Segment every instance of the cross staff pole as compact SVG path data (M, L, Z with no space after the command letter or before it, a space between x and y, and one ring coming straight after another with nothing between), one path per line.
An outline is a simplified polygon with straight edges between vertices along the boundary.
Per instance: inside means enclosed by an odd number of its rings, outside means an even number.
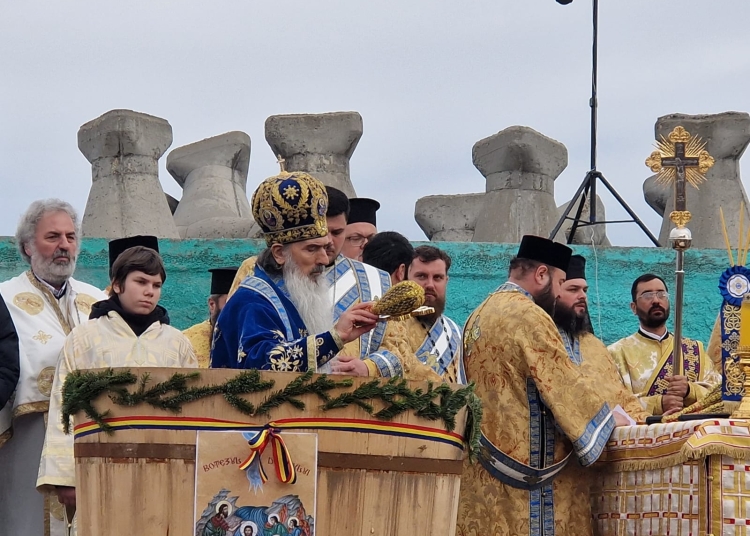
M676 281L675 298L674 335L673 352L673 375L683 375L684 369L683 365L682 346L682 322L684 283L684 250L676 249L676 262L675 277Z
M674 209L670 214L670 218L676 227L671 230L669 238L672 248L676 251L675 286L675 308L673 358L673 375L684 375L684 362L682 352L682 323L684 303L684 252L691 247L692 239L691 232L686 226L692 217L686 206L686 186L688 170L692 173L690 180L693 185L703 179L703 175L713 164L713 160L698 139L694 139L683 127L678 126L668 135L668 140L664 139L658 143L659 150L652 153L645 163L654 171L658 173L661 180L670 180L674 182Z
M676 252L675 287L675 306L674 329L673 360L673 375L684 375L684 363L682 353L682 323L684 303L684 253L690 246L690 242L686 241L684 236L673 240L670 232L671 243ZM675 180L674 184L675 194L675 214L683 214L687 211L686 202L686 183L685 170L687 166L694 167L699 166L699 159L695 157L690 158L685 155L685 142L675 142L675 156L671 158L662 158L662 167L671 167L675 169ZM674 231L680 231L679 225ZM690 233L686 227L682 229Z

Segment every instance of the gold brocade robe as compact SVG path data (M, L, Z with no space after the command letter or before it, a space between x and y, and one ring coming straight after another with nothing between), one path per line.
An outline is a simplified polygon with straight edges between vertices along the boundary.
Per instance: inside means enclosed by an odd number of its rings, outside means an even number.
M653 415L662 415L662 396L666 391L668 385L665 378L673 374L673 356L674 336L670 333L663 341L658 341L639 332L611 344L608 349L624 383L640 400L647 412ZM683 337L683 369L689 383L689 392L684 402L685 407L692 404L705 395L712 387L721 382L721 376L716 371L712 362L708 357L701 342Z
M597 378L589 378L570 360L553 320L519 287L508 282L488 297L468 319L464 332L464 361L468 380L476 382L476 391L483 403L482 444L479 463L464 462L456 536L482 536L557 535L584 536L592 534L591 508L577 473L576 460L563 461L573 452L584 466L593 463L601 453L614 427L614 420L608 405L600 395ZM547 473L541 485L533 475L520 478L513 473L529 475L543 472L558 465L564 468L550 480Z
M192 326L182 332L189 340L196 356L199 368L209 368L212 333L211 325L209 319L205 321Z
M597 387L612 409L619 404L636 422L644 423L649 414L643 407L638 399L623 383L617 368L604 343L592 334L586 334L579 338L582 361L580 366L584 375L597 381Z
M197 362L192 348L186 337L176 328L156 322L150 326L138 337L116 312L110 311L107 316L100 317L74 329L66 339L58 362L52 387L49 412L49 419L38 473L37 488L40 492L52 491L54 486L66 486L75 487L75 469L73 451L73 434L64 434L61 419L62 388L68 374L74 370L113 367L153 367L196 368Z
M408 343L406 329L403 322L395 321L389 321L378 351L381 352L385 351L397 358L402 368L402 376L407 379L417 381L428 381L442 382L441 377L428 366L419 361ZM353 356L360 355L360 344L363 339L359 338L345 345L339 353L339 355ZM372 365L370 360L365 360L371 376L382 376L378 368Z

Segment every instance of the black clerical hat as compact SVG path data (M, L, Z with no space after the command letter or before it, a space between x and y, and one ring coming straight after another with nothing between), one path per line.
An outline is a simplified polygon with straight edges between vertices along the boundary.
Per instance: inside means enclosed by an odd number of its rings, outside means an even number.
M566 274L566 279L570 280L573 279L586 279L586 275L585 270L586 260L583 256L579 255L572 255L570 259L569 265Z
M554 242L546 238L530 235L523 236L518 250L517 257L536 261L542 263L567 271L572 251L570 248L562 244Z
M158 253L159 251L158 237L146 235L138 235L135 236L112 240L109 243L109 266L111 270L114 263L119 255L129 248L137 246L142 246L152 249Z
M369 223L377 227L376 218L376 212L380 207L380 203L374 199L364 198L349 198L350 206L350 211L347 223L349 224L362 222Z
M238 270L238 267L226 267L222 268L213 268L208 270L211 274L211 281L210 294L213 295L217 294L218 295L228 294L231 288L235 276Z

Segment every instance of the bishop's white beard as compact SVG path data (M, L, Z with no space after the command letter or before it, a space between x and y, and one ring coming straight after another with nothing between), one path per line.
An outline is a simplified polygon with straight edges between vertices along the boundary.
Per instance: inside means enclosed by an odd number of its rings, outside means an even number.
M302 273L288 252L284 252L285 260L283 268L283 278L291 300L295 306L310 335L323 333L333 329L333 322L332 303L323 273L319 273L314 280Z

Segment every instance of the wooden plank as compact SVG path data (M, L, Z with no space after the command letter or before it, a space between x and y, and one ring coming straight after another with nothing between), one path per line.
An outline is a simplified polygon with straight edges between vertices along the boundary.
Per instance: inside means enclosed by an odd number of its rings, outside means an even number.
M76 458L102 457L124 459L130 458L135 459L141 458L169 460L173 459L188 460L195 462L196 450L195 444L190 445L147 443L83 443L74 445L74 454Z
M188 535L194 533L193 514L195 466L193 462L182 460L173 460L167 463L153 463L147 459L140 459L133 463L120 463L108 458L87 458L77 460L77 480L78 536L99 536L103 534L159 534Z
M322 535L354 535L359 534L363 523L363 517L367 508L366 501L371 502L374 498L365 496L365 486L366 472L362 470L340 470L319 468L318 477L316 520L315 533Z
M387 471L421 473L454 474L459 476L462 472L463 462L459 460L437 460L418 458L362 455L318 452L318 467L345 469L361 469L377 471Z

